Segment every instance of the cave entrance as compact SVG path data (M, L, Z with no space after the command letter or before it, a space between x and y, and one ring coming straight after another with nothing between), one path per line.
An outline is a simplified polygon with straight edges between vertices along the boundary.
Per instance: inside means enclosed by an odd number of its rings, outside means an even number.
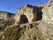
M28 23L28 20L26 16L24 15L20 15L20 22L21 24L26 23Z

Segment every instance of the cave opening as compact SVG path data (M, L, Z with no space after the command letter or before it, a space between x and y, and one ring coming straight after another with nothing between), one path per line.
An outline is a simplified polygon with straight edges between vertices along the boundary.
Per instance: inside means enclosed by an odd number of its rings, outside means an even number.
M28 23L28 19L27 19L26 15L20 15L20 22L21 24L26 23Z

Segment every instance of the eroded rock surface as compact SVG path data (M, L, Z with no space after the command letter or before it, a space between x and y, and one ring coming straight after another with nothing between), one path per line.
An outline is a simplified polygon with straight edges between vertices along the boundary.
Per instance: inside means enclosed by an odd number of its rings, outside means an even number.
M20 8L14 18L14 22L12 19L11 21L7 20L9 21L3 20L4 21L0 20L0 40L53 40L53 5L52 4L53 2L52 2L47 5L37 7L39 6L34 7L36 6L26 5L24 7Z

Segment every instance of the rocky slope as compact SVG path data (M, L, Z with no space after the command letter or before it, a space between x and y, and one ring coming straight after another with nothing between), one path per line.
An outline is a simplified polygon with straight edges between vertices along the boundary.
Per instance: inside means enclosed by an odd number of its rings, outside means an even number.
M48 5L40 6L39 7L34 7L34 6L29 5L22 8L21 9L19 9L18 13L15 15L14 20L12 20L10 21L10 20L4 20L4 19L0 19L0 40L53 40L53 17L51 15L53 15L53 14L52 14L53 12L52 12L53 10L50 9L53 7L53 5L50 5L51 3L49 3ZM40 15L38 15L39 13L42 13L41 18L40 20L37 20L37 17L39 19ZM31 14L28 14L31 13ZM42 9L42 8L44 8ZM24 11L24 10L26 10ZM36 11L34 12L34 11ZM32 19L30 20L30 19ZM34 20L32 21L32 20ZM50 20L48 21L48 20ZM27 11L28 10L28 11ZM41 11L41 12L40 11ZM34 14L35 13L35 14ZM38 14L37 13L38 13ZM18 18L17 17L18 17ZM35 19L34 19L35 18ZM50 18L50 19L49 19Z
M5 28L4 30L0 31L0 40L53 40L53 24L48 24L42 21L37 21L39 22L28 23L19 25L15 25L6 27Z

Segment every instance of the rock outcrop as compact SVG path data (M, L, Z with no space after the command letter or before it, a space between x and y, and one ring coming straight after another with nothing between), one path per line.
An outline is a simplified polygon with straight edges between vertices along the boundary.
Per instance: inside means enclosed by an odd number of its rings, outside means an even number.
M9 12L1 11L0 12L0 20L4 19L5 20L9 20L14 19L12 18L16 15L14 14Z
M12 20L13 21L6 20L1 21L3 20L1 20L0 24L1 22L0 27L0 40L53 40L53 4L52 6L53 3L53 1L51 0L52 2L50 2L47 4L42 6L38 6L26 5L18 10L17 14L14 16L14 21ZM3 15L3 14L2 13L2 15ZM2 18L3 18L3 17L2 16ZM16 24L16 25L15 26L15 24Z
M47 23L53 23L53 2L52 0L49 4L44 6L42 10L43 12L43 16L42 20L46 22Z
M42 7L35 6L29 5L25 5L25 6L19 9L17 14L15 15L15 19L17 23L20 22L21 23L34 22L38 20L41 20L42 18L42 10L41 12Z

